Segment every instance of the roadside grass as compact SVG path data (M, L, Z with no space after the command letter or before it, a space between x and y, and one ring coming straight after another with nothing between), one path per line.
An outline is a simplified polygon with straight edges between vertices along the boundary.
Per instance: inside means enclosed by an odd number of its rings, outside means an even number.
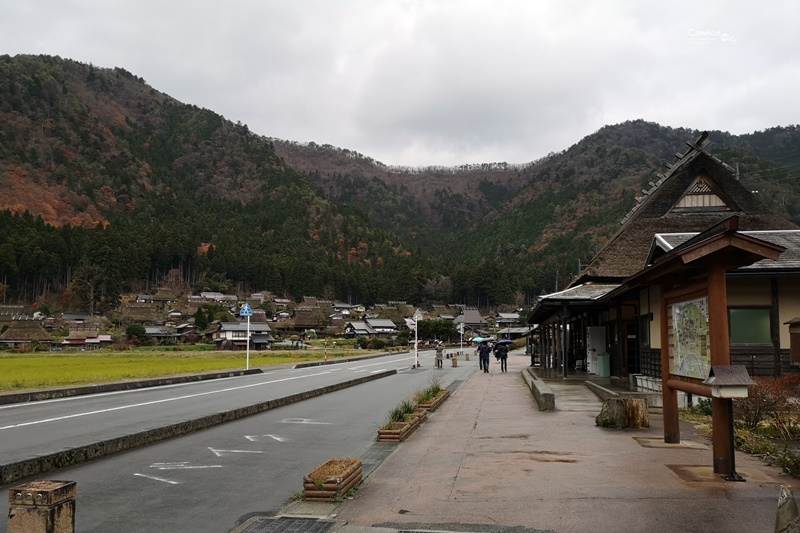
M246 352L216 351L200 346L176 349L165 347L141 347L123 351L106 349L89 352L41 352L20 354L0 352L0 393L54 388L173 376L187 374L244 369L246 365ZM288 351L250 352L250 368L297 363L323 359L324 353L317 349L312 351L296 350ZM362 352L343 350L337 346L336 354L329 350L327 355L329 359Z

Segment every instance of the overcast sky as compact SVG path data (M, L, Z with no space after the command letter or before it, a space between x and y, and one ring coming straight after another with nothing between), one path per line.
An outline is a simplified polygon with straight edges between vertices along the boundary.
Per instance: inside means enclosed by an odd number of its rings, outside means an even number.
M397 0L0 0L0 54L50 54L104 67L123 67L179 101L208 108L265 136L343 147L394 165L449 165L486 162L524 163L566 148L605 125L641 118L664 125L740 133L800 123L800 1L669 1Z

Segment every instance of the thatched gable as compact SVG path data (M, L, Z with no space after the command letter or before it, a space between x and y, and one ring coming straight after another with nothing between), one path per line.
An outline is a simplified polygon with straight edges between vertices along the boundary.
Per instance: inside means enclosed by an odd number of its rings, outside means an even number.
M0 336L0 342L7 344L24 344L32 342L52 343L54 338L42 327L39 321L33 320L15 320L8 323L8 327Z
M738 180L735 170L705 150L707 141L705 133L696 143L687 143L689 150L678 158L666 175L661 175L625 218L620 229L573 282L572 286L591 281L612 281L627 278L645 267L654 235L660 233L685 233L701 231L732 215L739 215L739 228L744 231L797 229L796 225L774 213Z

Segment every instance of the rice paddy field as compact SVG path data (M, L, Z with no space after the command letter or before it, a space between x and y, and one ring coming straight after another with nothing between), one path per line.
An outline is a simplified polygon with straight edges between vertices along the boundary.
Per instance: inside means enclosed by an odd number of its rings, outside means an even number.
M65 387L209 372L242 369L246 368L246 351L216 351L199 346L177 350L168 348L138 348L124 351L102 350L87 352L52 352L18 353L0 352L0 393ZM259 352L250 351L250 368L297 363L323 359L326 355L321 348L310 350L298 350ZM356 351L338 348L335 354L328 349L327 358L341 357Z

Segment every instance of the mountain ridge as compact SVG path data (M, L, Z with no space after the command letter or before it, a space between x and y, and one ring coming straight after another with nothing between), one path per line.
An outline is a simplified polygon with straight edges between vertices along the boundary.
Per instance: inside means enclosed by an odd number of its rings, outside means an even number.
M97 254L108 249L120 273L112 287L132 289L164 283L169 272L193 289L238 287L284 294L379 300L439 301L520 305L535 295L564 285L618 227L620 221L659 169L700 132L637 120L604 127L563 150L519 166L497 163L451 167L389 167L349 149L274 139L255 134L244 124L230 122L212 111L185 104L153 88L123 68L105 69L51 56L0 56L0 207L9 239L0 246L0 268L8 294L27 297L43 292L64 293L75 286L75 273L82 264L97 265ZM797 223L800 219L800 194L796 169L800 164L800 127L789 125L741 136L711 131L714 155L740 162L742 180L776 211Z

